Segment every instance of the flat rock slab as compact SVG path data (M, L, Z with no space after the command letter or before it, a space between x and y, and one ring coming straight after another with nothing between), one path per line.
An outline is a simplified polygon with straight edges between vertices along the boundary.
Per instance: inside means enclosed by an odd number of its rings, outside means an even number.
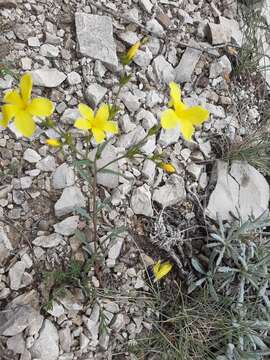
M231 165L231 169L228 168L228 164L222 161L217 161L217 181L216 186L210 197L207 209L206 210L206 214L213 219L217 219L218 216L223 220L232 220L233 216L237 218L240 216L243 221L247 220L251 216L258 217L265 211L268 209L269 199L269 185L263 176L256 169L245 162L241 161L234 161Z
M113 27L111 18L107 16L103 16L88 14L77 12L75 15L75 19L76 31L78 43L78 50L83 56L87 56L93 59L102 61L111 71L116 71L118 67L118 60L116 52L116 47L113 36Z
M51 69L39 69L31 71L30 73L32 77L34 86L35 85L49 88L53 88L58 86L66 79L66 75L58 70L53 68Z
M153 201L155 201L161 205L165 208L165 207L174 205L183 200L186 198L186 193L185 186L183 178L177 175L173 174L168 179L166 183L161 187L154 190L153 197Z
M0 335L9 336L14 336L24 331L30 324L34 322L39 314L36 310L34 310L31 306L25 305L13 305L0 312Z
M53 323L50 320L46 319L41 329L39 338L35 341L33 345L30 349L31 355L32 353L33 358L37 358L41 360L57 360L59 355L59 338L57 330Z

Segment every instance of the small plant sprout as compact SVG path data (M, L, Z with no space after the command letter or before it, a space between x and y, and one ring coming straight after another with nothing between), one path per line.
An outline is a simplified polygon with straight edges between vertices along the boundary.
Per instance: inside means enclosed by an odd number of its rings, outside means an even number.
M32 83L32 78L28 73L22 76L20 83L20 89L8 91L5 95L3 100L4 104L1 109L2 113L2 118L0 121L0 125L6 128L11 120L14 119L14 126L22 135L26 137L30 137L34 132L36 127L32 116L43 117L50 116L53 112L54 107L51 101L45 98L37 98L31 99Z
M181 101L181 90L179 86L174 82L170 82L169 86L170 88L170 100L168 104L170 108L164 111L161 115L161 124L162 128L167 129L179 128L185 140L190 141L193 134L195 130L194 126L201 124L208 119L209 115L208 111L200 106L193 106L189 108Z

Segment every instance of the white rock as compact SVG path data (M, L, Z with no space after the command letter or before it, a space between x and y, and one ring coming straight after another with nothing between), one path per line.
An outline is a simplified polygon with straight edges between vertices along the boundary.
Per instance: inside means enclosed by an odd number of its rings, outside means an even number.
M154 179L156 168L156 163L149 159L146 159L144 162L143 168L142 171L142 175L151 183L155 182L154 181Z
M123 102L126 107L130 112L134 112L138 110L140 107L140 103L137 97L134 95L129 91L125 91L120 94L120 98Z
M51 172L55 170L56 166L55 158L51 155L49 155L39 161L36 166L39 170L47 172Z
M149 65L153 57L152 54L148 48L146 48L145 51L139 50L138 50L136 55L135 56L133 60L135 63L136 64L142 68L147 68Z
M70 329L69 327L65 327L65 328L60 330L59 333L60 344L63 351L69 353L71 348L72 343L72 339Z
M231 62L230 61L226 55L223 55L218 61L214 62L211 63L210 68L210 72L209 77L212 78L216 78L220 76L224 76L226 74L230 74L232 70Z
M80 114L77 108L73 109L66 109L61 117L61 122L72 125L76 119L80 117Z
M3 227L0 222L0 263L3 264L5 259L7 259L9 256L11 250L13 250L12 244L11 243Z
M113 163L106 167L106 170L98 172L97 177L97 183L107 188L112 188L110 189L116 188L119 184L119 166L118 161L114 161ZM105 146L105 147L103 151L102 150L101 158L97 160L97 169L101 169L104 166L118 157L118 153L117 148L109 143ZM96 149L90 153L89 157L93 160L96 153Z
M175 174L172 174L168 179L165 185L159 188L154 190L153 197L153 201L155 201L162 205L164 207L170 206L174 205L183 200L186 198L186 193L185 186L183 178Z
M169 82L174 81L175 79L175 71L170 63L168 63L162 55L158 55L153 61L152 65L156 75L159 82L169 84Z
M33 240L33 244L44 248L49 248L58 246L63 240L62 236L60 234L56 233L48 235L43 235L38 237Z
M23 354L25 350L25 344L24 339L22 333L18 334L9 338L8 337L7 343L7 347L8 349L13 351L16 354Z
M125 318L123 314L119 313L120 314L117 314L113 322L110 326L117 334L121 329L123 329L125 325Z
M156 19L152 18L154 19L149 20L146 24L147 29L151 32L157 35L162 36L164 35L164 30L163 28Z
M240 216L243 221L247 220L249 216L259 217L264 211L268 210L269 196L269 185L265 179L256 169L245 162L239 161L232 161L230 172L227 163L218 160L217 165L217 183L215 188L210 197L206 212L209 217L216 219L219 214L222 220L232 220L232 214L237 218Z
M58 56L59 55L59 51L58 47L48 44L43 44L40 48L40 54L45 57L52 58L54 58Z
M102 61L109 68L114 71L118 69L118 60L116 52L116 46L114 42L113 35L113 29L112 20L109 16L104 16L81 13L77 12L75 16L76 33L78 41L78 48L80 53L84 56L88 56L93 59Z
M180 131L178 127L171 129L162 129L160 135L158 142L162 147L167 147L170 145L177 143L180 137Z
M139 0L139 4L142 8L144 10L148 13L151 14L152 9L153 5L150 0Z
M94 84L91 84L87 87L85 95L87 101L90 106L94 108L101 102L105 95L107 91L108 90L104 87L96 83L92 83Z
M4 90L6 89L10 89L12 86L14 79L10 74L6 74L5 76L0 78L0 89Z
M175 81L179 83L190 82L194 71L197 64L201 56L202 52L202 51L192 48L187 47L178 65L175 69Z
M9 336L14 336L24 331L31 323L35 321L36 317L38 314L36 310L34 310L31 306L18 304L16 305L13 304L0 313L0 335Z
M31 187L32 183L32 178L30 176L26 176L21 178L20 177L21 188L24 189L29 189Z
M141 186L134 190L131 199L131 207L135 214L139 214L151 217L153 216L153 210L151 200L151 195L150 191L149 186L145 184L145 185Z
M11 267L9 271L10 287L12 290L16 290L20 289L23 275L26 268L25 263L22 261L18 261Z
M58 70L53 68L51 69L47 69L43 68L45 69L41 69L35 70L30 72L31 76L32 76L33 84L37 86L41 86L45 87L52 88L59 86L66 79L66 75L62 72L58 71Z
M124 134L120 136L118 142L117 141L117 146L121 147L126 149L136 144L143 139L146 135L146 133L142 127L143 126L138 125L135 129L127 134Z
M108 252L108 258L113 259L111 260L116 260L119 256L121 251L124 240L123 238L119 238L110 248Z
M33 345L30 349L31 355L35 358L37 358L41 360L57 360L59 355L59 348L58 344L59 342L59 338L57 330L53 323L50 320L46 319L43 324L42 329L41 329L39 338L35 341Z
M52 308L46 311L51 315L58 318L58 317L62 316L65 312L65 310L63 306L63 305L60 304L53 300L52 303Z
M81 82L81 77L77 72L73 71L67 75L67 80L70 85L74 85L82 83Z
M136 128L136 124L130 121L130 118L128 114L124 114L119 120L119 123L124 133L128 133L135 129Z
M29 162L30 163L36 163L41 160L41 156L34 150L29 148L27 149L26 149L23 155L23 159Z
M28 40L28 45L32 47L38 47L40 46L40 42L38 38L36 37L29 37Z
M76 186L71 186L64 189L62 194L60 198L56 203L54 209L55 207L55 215L58 217L68 214L72 212L78 208L85 207L85 199L80 189Z
M198 180L201 174L202 170L204 166L203 165L199 165L192 162L190 163L189 163L186 169L187 169L187 172L193 176L195 180Z
M139 41L139 37L138 36L135 32L131 31L126 31L124 32L119 34L119 38L130 46L134 44L138 41Z
M79 216L75 215L76 216L72 216L65 219L59 223L55 224L54 227L55 232L65 236L69 236L74 234L78 226L79 220Z
M75 174L73 170L67 163L64 163L57 167L52 176L52 185L54 189L63 189L70 186L74 185L75 181Z
M98 344L99 328L99 323L100 309L98 304L95 304L92 311L89 319L88 320L86 324L86 326L91 335L91 344L92 346L96 346Z

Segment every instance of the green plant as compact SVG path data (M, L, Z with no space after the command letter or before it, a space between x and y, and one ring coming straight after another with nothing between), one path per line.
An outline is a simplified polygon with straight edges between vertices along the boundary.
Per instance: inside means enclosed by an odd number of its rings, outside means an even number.
M248 77L252 74L266 69L266 66L262 65L262 61L266 55L263 50L262 41L260 37L261 32L268 29L265 21L261 15L260 10L253 6L251 6L251 1L250 4L239 4L239 13L243 23L242 28L243 37L242 44L237 53L235 66L233 70L235 75L241 77Z
M266 175L270 175L270 150L269 131L266 125L258 129L250 134L244 137L241 142L227 143L226 149L227 148L222 157L224 161L229 162L236 160L240 160L247 161L250 165L254 166L257 170Z

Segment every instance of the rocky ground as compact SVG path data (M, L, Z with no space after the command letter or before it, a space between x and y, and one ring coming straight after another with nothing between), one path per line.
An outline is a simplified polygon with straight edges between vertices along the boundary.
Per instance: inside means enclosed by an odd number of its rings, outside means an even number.
M29 360L137 359L129 350L135 339L151 328L152 309L144 299L148 298L149 287L145 278L145 266L165 256L174 262L176 274L184 275L188 271L189 257L180 251L185 238L202 236L193 227L200 223L195 205L198 201L206 204L204 214L214 221L218 212L224 221L239 213L245 220L252 212L256 217L269 207L269 186L265 178L253 167L243 162L234 162L229 170L226 162L218 161L215 177L210 177L214 158L220 150L220 139L225 135L232 141L239 139L259 123L263 112L256 86L251 83L241 84L233 80L232 73L243 39L236 1L170 0L97 0L93 1L54 0L0 0L0 42L1 66L7 65L16 73L31 72L34 83L34 94L49 97L55 104L55 119L76 136L78 149L84 148L80 133L71 126L78 115L76 108L79 102L86 102L94 108L102 101L110 101L115 93L119 66L117 53L124 51L139 39L148 36L149 40L138 52L130 68L134 75L119 97L120 113L118 117L120 132L105 149L100 162L109 162L145 136L146 132L158 122L160 113L166 106L168 99L168 83L173 80L181 84L184 101L189 105L198 104L208 109L211 118L196 130L193 142L184 141L177 130L161 130L157 136L153 135L142 148L145 155L163 152L165 157L176 168L176 174L168 175L149 159L133 162L124 159L114 164L114 170L119 171L126 176L104 174L98 178L100 200L108 202L100 220L99 235L102 240L117 227L124 227L128 230L106 240L106 248L103 255L106 266L99 280L90 271L85 275L91 284L91 297L87 296L82 286L65 286L65 294L53 292L55 284L45 273L67 269L71 258L83 263L87 258L87 249L75 233L78 228L85 234L85 239L91 244L91 233L87 230L86 219L80 214L74 214L75 208L88 206L89 195L86 181L79 180L70 162L60 152L45 145L45 138L57 135L39 128L30 140L21 137L11 124L8 129L0 129L0 164L1 168L0 203L0 359ZM0 80L0 94L15 86L16 80L14 73L7 73ZM262 13L269 26L270 3L266 0ZM265 78L264 91L270 83L270 71L262 74ZM199 254L203 241L199 239L192 251ZM268 52L267 34L262 34L264 48ZM190 227L194 230L182 231Z

